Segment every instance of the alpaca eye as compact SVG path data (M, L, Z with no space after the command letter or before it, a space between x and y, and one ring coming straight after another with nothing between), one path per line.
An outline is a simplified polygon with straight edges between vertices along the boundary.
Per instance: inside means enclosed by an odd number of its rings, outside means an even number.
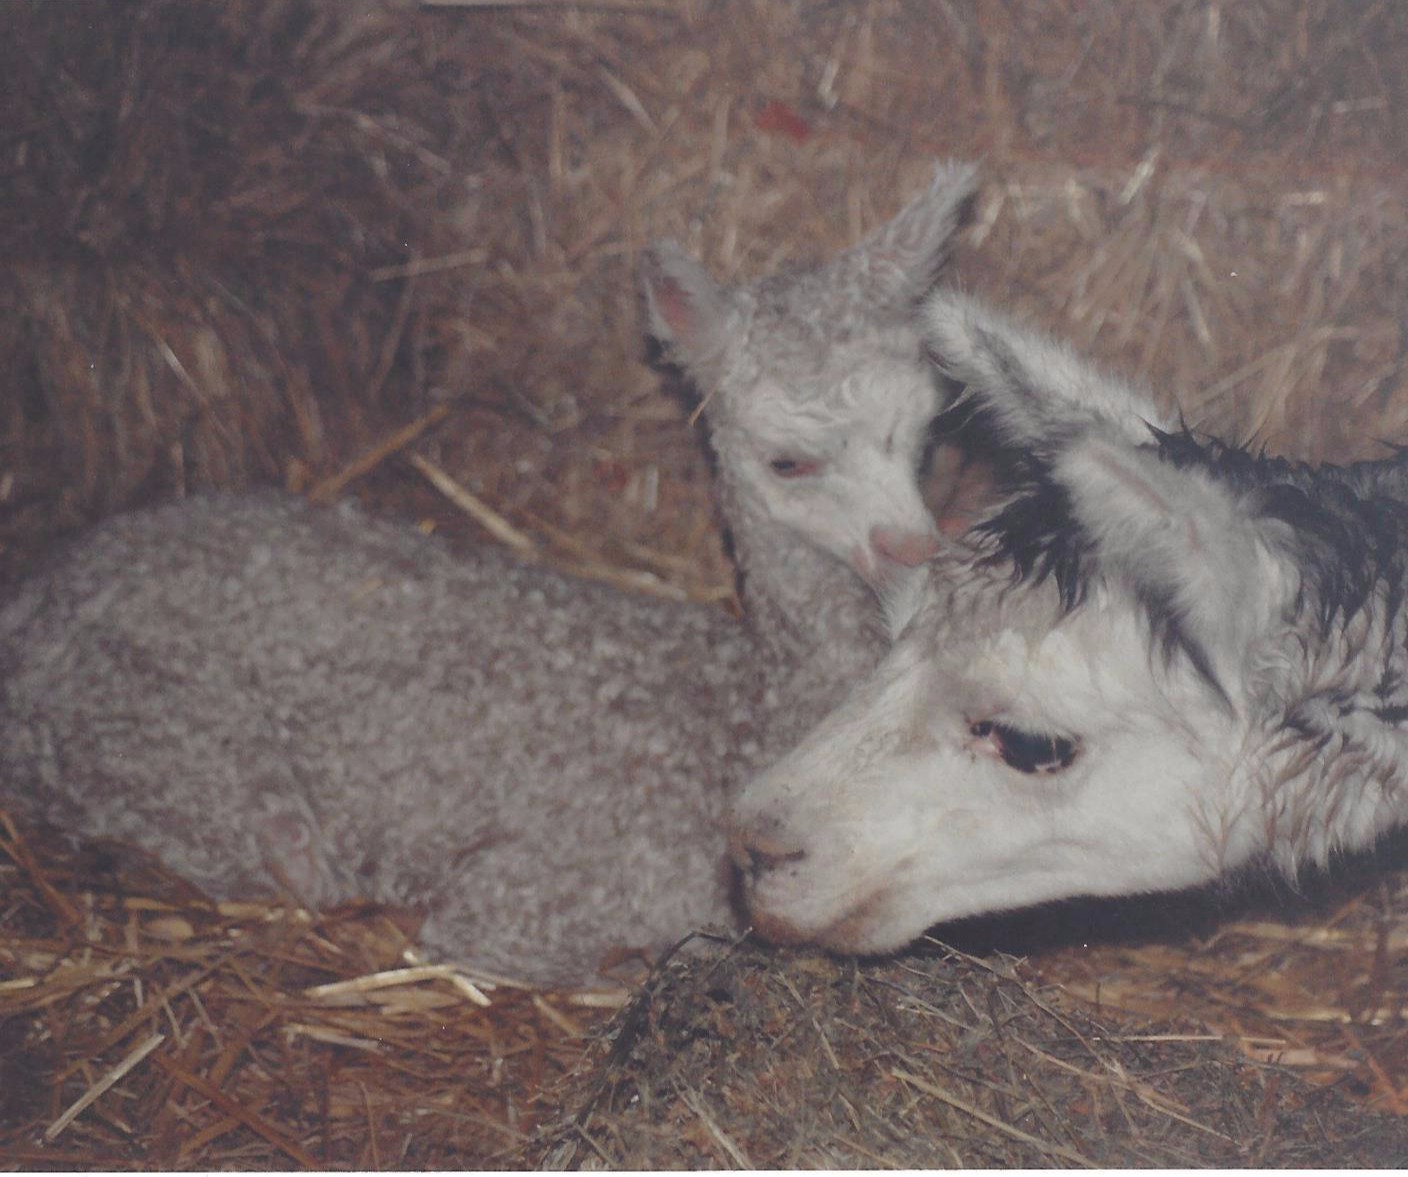
M1025 773L1053 773L1069 767L1076 757L1077 745L1073 739L1041 732L1033 732L995 721L983 720L970 725L971 734L981 739L988 740L1004 762L1015 769Z
M803 477L815 474L819 468L819 463L815 461L784 456L771 459L768 466L778 476L785 479Z

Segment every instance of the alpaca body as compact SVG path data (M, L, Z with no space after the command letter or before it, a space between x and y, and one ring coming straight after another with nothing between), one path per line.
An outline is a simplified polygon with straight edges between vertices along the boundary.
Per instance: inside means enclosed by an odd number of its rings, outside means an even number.
M315 907L361 896L425 909L422 942L435 953L529 981L587 982L609 949L658 950L697 925L729 921L719 819L728 783L763 756L760 723L773 705L768 668L743 628L717 610L636 597L522 564L494 547L454 554L410 528L376 521L348 508L320 510L276 495L200 499L105 521L0 610L0 780L6 790L64 829L138 844L217 897L290 892Z

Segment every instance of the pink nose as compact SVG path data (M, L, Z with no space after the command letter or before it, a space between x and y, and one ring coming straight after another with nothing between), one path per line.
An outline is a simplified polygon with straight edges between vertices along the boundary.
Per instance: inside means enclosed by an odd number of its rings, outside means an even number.
M909 531L895 528L876 527L871 530L870 539L872 549L882 558L907 567L916 567L935 555L940 547L938 536L930 532Z

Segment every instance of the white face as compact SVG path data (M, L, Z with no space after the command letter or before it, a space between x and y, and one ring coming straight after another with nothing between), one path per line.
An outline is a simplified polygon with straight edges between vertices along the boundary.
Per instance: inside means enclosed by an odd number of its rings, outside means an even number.
M999 584L971 585L950 598L939 583L956 572L938 569L918 612L877 674L795 752L743 789L732 813L735 847L755 928L774 940L815 942L838 951L873 953L897 949L937 922L1073 896L1171 889L1202 882L1252 854L1229 800L1234 750L1241 741L1233 720L1187 666L1151 664L1148 636L1132 611L1094 598L1069 617L1057 618L1052 593L1014 589L1004 605Z
M754 496L765 514L852 566L867 582L880 587L905 569L921 565L937 548L936 526L919 493L918 474L929 427L939 407L932 375L917 358L909 362L868 352L849 363L840 352L801 387L764 374L741 396L732 396L721 451L732 466L735 486Z

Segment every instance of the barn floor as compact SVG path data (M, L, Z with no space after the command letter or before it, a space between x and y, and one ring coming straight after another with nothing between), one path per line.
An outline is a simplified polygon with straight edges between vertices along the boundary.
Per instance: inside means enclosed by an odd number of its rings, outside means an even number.
M715 939L664 965L633 989L573 994L535 993L405 958L413 917L360 906L319 916L256 904L208 905L156 865L109 847L70 848L57 836L32 837L5 823L0 870L7 900L0 987L0 1154L9 1168L867 1167L1399 1167L1408 1161L1408 1127L1398 1078L1408 1071L1402 1005L1407 882L1361 862L1293 899L1273 891L1061 906L1033 914L952 927L893 960L860 963Z

